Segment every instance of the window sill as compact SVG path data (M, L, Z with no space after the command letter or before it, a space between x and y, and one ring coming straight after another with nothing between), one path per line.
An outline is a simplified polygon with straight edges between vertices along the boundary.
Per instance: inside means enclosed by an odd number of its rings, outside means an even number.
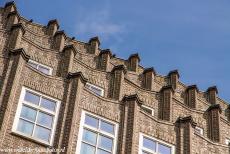
M39 144L46 147L52 147L52 145L50 143L42 141L42 140L28 136L27 135L17 131L12 131L11 134L17 136L24 138L29 141L31 141L35 143Z

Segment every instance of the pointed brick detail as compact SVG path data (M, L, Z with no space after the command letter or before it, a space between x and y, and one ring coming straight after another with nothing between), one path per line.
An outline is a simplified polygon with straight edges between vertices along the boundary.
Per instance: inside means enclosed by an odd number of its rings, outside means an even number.
M159 105L159 118L162 120L171 121L172 115L171 116L172 112L172 99L174 91L175 90L171 87L173 86L166 86L162 87L162 88L160 92L160 97L161 97Z
M109 96L114 99L121 100L121 98L123 87L122 89L125 73L126 73L126 69L124 65L117 65L119 66L115 66L112 71L111 74L110 88L110 92Z
M89 48L89 53L97 55L99 54L99 51L100 41L98 36L92 38L89 40L90 50Z
M222 111L222 110L219 104L214 104L210 106L207 110L208 114L207 113L208 117L208 135L209 139L213 141L214 142L220 142L220 115Z
M6 15L6 18L9 13L17 10L16 5L14 1L10 1L12 2L8 2L5 4L4 11L5 17Z
M169 84L172 85L173 88L176 89L177 89L179 78L180 76L178 70L172 70L174 71L170 71L168 75L169 79Z
M99 56L98 61L98 68L102 70L107 71L108 70L109 62L110 64L110 59L112 55L112 51L111 53L110 49L104 49L106 50L102 50L99 55L98 58Z
M130 55L130 57L128 59L128 66L129 64L128 69L131 71L137 72L138 71L139 61L140 63L140 58L138 54L139 53L137 53Z
M216 86L212 86L214 87L209 87L207 90L207 98L211 105L212 104L216 104L217 102L217 98L218 90Z
M10 50L20 48L22 47L20 46L22 37L24 35L25 31L25 30L24 26L20 23L12 25L11 30L10 39L9 37L8 47Z
M63 50L66 38L66 35L64 31L58 31L54 34L53 38L54 38L53 48L61 52Z
M18 23L20 19L20 17L17 11L12 11L14 12L9 12L8 16L7 14L6 28L8 30L10 30L12 26L12 25L17 24L18 24Z
M51 36L52 36L56 33L59 28L59 24L57 20L58 19L52 19L54 20L50 20L47 25L47 34Z
M154 83L155 75L156 75L155 71L153 67L149 68L146 68L143 72L143 81L142 81L143 83L143 87L148 90L153 90L154 88Z
M186 90L186 93L185 104L191 108L194 108L195 110L197 103L198 91L199 91L196 85L190 85L192 86L188 86Z

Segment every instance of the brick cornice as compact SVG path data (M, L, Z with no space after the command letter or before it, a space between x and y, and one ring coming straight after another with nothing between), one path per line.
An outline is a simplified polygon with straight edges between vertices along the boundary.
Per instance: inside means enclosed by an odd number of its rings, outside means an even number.
M23 23L19 23L17 24L12 25L11 30L12 31L17 28L21 28L21 29L24 35L25 31L25 29L23 25L21 24Z
M77 52L76 49L73 44L69 45L64 46L63 52L64 52L69 49L73 51L74 52L74 56L75 56Z
M197 86L198 85L191 85L186 88L186 92L192 89L195 89L198 93L199 91L199 90Z
M168 86L163 86L160 91L161 92L167 90L171 90L174 94L174 90L172 86L173 85L166 85Z
M136 94L132 94L134 95L125 95L122 100L123 102L130 101L136 101L138 105L142 105L142 101L140 100L138 95Z
M193 116L189 116L185 117L179 117L176 122L177 123L189 123L193 126L191 127L196 127L197 123L195 123L192 117Z
M59 24L57 20L58 19L52 19L54 20L50 20L47 25L48 26L50 26L52 24L56 24L57 25L57 29L59 29Z
M211 86L213 87L209 87L206 92L215 91L216 91L217 95L218 94L218 90L216 86Z
M114 66L111 72L114 72L116 70L122 70L126 75L127 70L125 66L123 65L116 65L118 66Z
M83 83L84 83L85 85L88 80L89 79L85 78L83 74L81 73L83 72L79 72L71 73L70 71L67 75L67 79L69 79L80 78Z
M100 41L98 36L90 38L89 43L91 43L93 41L97 41L98 42L98 46L100 46Z
M9 1L11 2L7 2L4 7L5 8L6 8L13 5L13 6L16 10L16 5L14 1Z
M169 76L171 76L173 74L177 74L179 79L179 76L180 78L179 71L177 70L173 70L169 72L168 75Z
M67 37L63 29L62 31L57 31L54 35L55 38L57 35L63 35L66 40Z
M152 67L148 68L145 68L143 72L143 74L145 74L151 72L155 75L156 75L155 69Z
M218 110L221 114L222 110L220 104L214 104L210 106L207 110L208 112L215 109L219 109Z
M112 57L112 53L110 49L105 49L101 50L101 52L99 54L99 56L103 54L107 54L111 57Z
M18 18L19 20L20 18L20 17L17 11L12 11L14 12L9 12L7 16L8 19L11 15L12 16L16 15Z
M10 57L12 55L19 55L20 54L23 58L24 60L28 62L30 58L30 56L26 54L23 48L19 48L19 49L10 50L9 53Z
M138 53L134 53L136 54L131 54L128 59L129 60L132 58L137 58L140 63L140 58Z

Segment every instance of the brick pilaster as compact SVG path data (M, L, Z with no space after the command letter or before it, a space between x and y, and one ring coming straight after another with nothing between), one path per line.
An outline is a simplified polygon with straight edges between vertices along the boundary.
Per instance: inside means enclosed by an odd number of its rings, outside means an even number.
M89 42L90 47L89 52L89 53L97 55L99 54L99 50L100 42L99 37L94 37L90 39Z
M59 28L59 25L57 20L55 18L54 20L50 20L47 25L47 34L51 36L52 36L56 33Z
M194 108L195 110L197 103L197 95L199 90L198 89L196 85L190 85L192 86L188 86L186 90L186 93L185 104L191 108Z
M187 116L189 117L183 117L182 119L180 116L176 122L176 132L177 138L176 153L179 154L192 154L192 140L194 132L194 127L195 129L196 124L193 120L191 116Z
M110 57L111 59L112 54L110 50L111 49L104 49L106 50L102 50L99 54L98 59L98 68L105 71L108 71L108 67L110 62Z
M62 102L63 104L61 110L63 111L62 114L64 115L60 115L60 116L57 128L60 128L57 131L55 139L56 143L55 142L55 147L61 148L65 148L66 149L65 153L72 153L73 151L74 141L76 141L75 135L78 132L76 122L77 124L77 117L76 117L79 104L78 103L80 102L80 98L83 87L87 81L87 79L83 76L81 72L78 72L74 73L69 73L67 77L67 82L66 93L67 93Z
M54 40L53 44L53 48L61 52L63 49L65 44L66 34L65 35L64 31L58 31L54 34L53 38Z
M9 30L11 29L12 25L17 24L18 24L18 23L20 19L19 15L18 15L17 11L12 11L14 12L9 12L9 14L7 16L6 25L6 29Z
M111 74L112 78L111 76L110 91L110 95L109 93L110 98L117 99L117 100L121 100L122 95L123 91L123 84L124 78L126 71L126 69L124 65L117 65L119 66L115 66L112 71Z
M138 71L139 61L140 63L140 58L137 52L136 54L129 55L131 56L128 58L128 70L136 72Z
M23 34L24 36L25 30L22 24L20 23L18 24L16 24L12 25L11 30L11 32L8 44L8 49L11 50L20 48L21 41Z
M207 90L207 98L211 105L212 104L217 104L217 97L218 91L216 86L212 86L214 87L209 87Z
M144 70L143 73L143 87L148 90L153 90L154 88L154 83L155 73L156 75L154 68L148 68Z
M19 82L19 81L23 74L22 75L23 68L26 64L29 59L29 57L22 48L20 49L10 50L9 53L8 71L6 72L4 81L3 82L4 87L3 85L2 91L0 95L0 105L1 103L0 112L0 124L1 132L4 132L4 129L7 125L7 119L11 112L11 107L16 104L13 104L15 98L16 92L17 89L20 83ZM2 137L1 135L0 138Z
M172 85L173 88L176 89L177 89L178 85L179 78L180 76L178 70L172 70L174 71L170 71L168 75L169 79L169 84Z
M166 86L162 87L162 88L160 92L160 97L161 97L159 105L159 118L162 120L171 121L172 115L172 99L174 91L172 87L173 86Z
M4 11L4 15L6 18L9 13L17 10L16 7L15 3L12 1L13 2L8 2L5 4Z
M140 111L141 102L138 97L137 95L131 95L129 96L125 96L122 101L123 109L122 108L121 120L121 124L120 124L118 149L118 153L125 154L132 154L137 153L138 149L139 148L134 145L138 145L139 139L139 135L135 135L138 134L139 134L138 127L136 127L138 124L138 115Z
M208 117L208 135L209 139L213 141L214 142L220 142L220 113L222 112L221 108L219 104L214 104L210 106L207 110L208 114L207 113Z

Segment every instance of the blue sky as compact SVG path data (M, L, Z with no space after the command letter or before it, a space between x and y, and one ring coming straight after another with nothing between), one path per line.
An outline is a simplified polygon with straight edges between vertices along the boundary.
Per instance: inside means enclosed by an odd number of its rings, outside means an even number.
M68 36L74 36L77 40L87 41L94 36L99 36L101 41L101 48L110 48L118 57L127 58L130 54L138 52L141 57L141 64L145 67L149 67L153 66L159 74L166 75L171 70L178 69L181 76L180 80L187 85L193 84L197 84L200 90L204 91L210 86L217 85L219 92L219 96L230 103L230 60L230 0L134 0L117 0L115 1L109 0L41 0L37 1L33 0L15 0L20 14L28 19L32 19L36 22L46 25L49 20L54 18L58 19L60 25L60 29L65 30ZM7 0L0 0L0 5L3 6Z

